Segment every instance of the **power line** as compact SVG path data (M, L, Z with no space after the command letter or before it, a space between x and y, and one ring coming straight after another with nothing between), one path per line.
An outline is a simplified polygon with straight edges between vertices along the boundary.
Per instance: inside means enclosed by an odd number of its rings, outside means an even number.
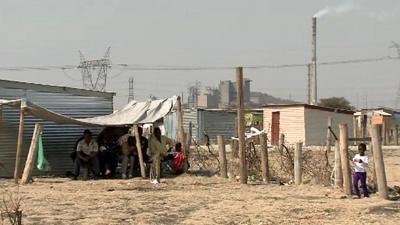
M119 68L117 67L123 68L121 72L111 77L114 78L120 76L125 70L146 71L204 71L211 70L209 71L224 70L232 70L236 68L236 66L167 66L169 65L161 66L151 66L153 65L146 66L134 64L113 64L109 63L109 68ZM384 57L353 59L346 60L332 61L319 62L318 65L321 66L335 65L348 64L367 63L384 61L397 60L399 59L399 57L385 56ZM40 70L54 70L59 69L63 70L78 69L82 66L70 66L28 66L6 67L0 67L0 71L15 71ZM246 69L273 69L292 68L307 67L308 63L295 63L291 64L271 64L249 65L243 65L242 67Z

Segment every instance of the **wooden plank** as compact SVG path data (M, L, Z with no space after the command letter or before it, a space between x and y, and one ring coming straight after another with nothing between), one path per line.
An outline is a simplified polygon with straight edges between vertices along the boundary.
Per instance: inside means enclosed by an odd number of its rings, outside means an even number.
M244 104L243 83L243 68L241 67L237 67L236 69L237 87L237 106L238 128L239 149L240 167L240 182L243 184L247 184L248 177L247 176L247 170L245 142L245 131L244 110Z
M300 142L299 141L296 145L295 151L294 154L294 172L295 184L298 185L302 184L302 143Z
M263 133L259 135L260 147L261 165L262 173L262 178L264 183L269 183L270 178L269 167L268 153L267 138L265 133Z
M371 141L371 137L365 137L363 138L348 138L347 140L350 142L369 142Z
M136 147L138 152L140 168L142 178L146 178L146 171L143 159L143 155L141 145L141 137L139 135L138 129L138 125L134 125L133 128L134 128L133 130L136 141Z
M17 144L16 157L14 175L14 181L17 185L19 182L19 175L21 156L22 148L23 144L24 126L24 119L25 115L24 108L26 105L26 104L23 100L21 103L20 113L19 126Z
M223 135L218 135L217 138L217 140L219 148L219 154L220 170L220 174L222 178L228 178L227 169L227 164L226 153L224 137Z
M34 167L37 156L38 146L38 142L40 134L42 131L42 127L40 124L36 123L35 126L28 154L23 174L21 181L21 184L26 184L29 182L33 168Z
M340 152L342 168L343 178L343 189L346 195L350 196L352 195L352 191L351 172L349 163L348 144L348 129L347 124L340 124L339 128L340 130Z
M182 101L181 97L178 97L176 106L178 115L178 134L179 142L180 142L182 146L183 154L184 154L186 159L184 165L184 169L186 173L188 168L187 165L187 153L184 128L183 115L182 105Z
M376 175L377 177L378 191L380 196L384 199L389 199L387 184L385 169L383 154L382 149L382 145L381 141L380 134L381 125L376 125L376 124L371 126L371 132L373 151L373 156L375 164Z

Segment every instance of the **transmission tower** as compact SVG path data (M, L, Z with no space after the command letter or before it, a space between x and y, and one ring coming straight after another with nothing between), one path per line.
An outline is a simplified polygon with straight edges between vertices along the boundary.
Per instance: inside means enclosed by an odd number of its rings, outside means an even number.
M394 48L396 50L397 54L397 58L400 59L400 44L396 42L392 41L392 46L391 44L390 48ZM400 99L400 83L399 86L397 90L395 102L395 109L399 109Z
M131 77L129 79L129 89L128 102L130 102L134 100L134 79L135 78Z
M87 60L81 51L79 51L80 57L80 65L77 67L81 69L83 86L86 89L98 91L105 91L106 87L108 70L111 68L110 51L110 47L108 47L104 55L101 59L93 60Z

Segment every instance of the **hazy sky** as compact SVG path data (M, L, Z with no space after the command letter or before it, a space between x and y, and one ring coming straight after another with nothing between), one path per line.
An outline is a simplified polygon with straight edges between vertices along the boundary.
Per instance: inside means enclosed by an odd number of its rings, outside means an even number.
M334 13L321 17L318 21L318 60L326 61L378 57L390 55L396 56L395 49L389 49L391 40L400 42L400 0L356 0L352 1L338 0L144 0L115 1L109 0L37 0L33 1L0 0L0 25L2 32L0 39L0 67L23 66L79 65L78 50L82 50L88 59L100 58L107 47L111 45L111 59L113 63L123 63L149 66L166 65L189 66L233 66L242 65L308 63L311 57L311 17L319 10L329 6ZM318 67L318 85L319 97L344 96L360 107L371 106L393 106L400 81L400 60L380 62ZM199 80L205 85L216 85L220 80L235 79L235 70L217 71L126 71L108 82L107 90L117 92L116 105L120 106L127 101L129 76L135 77L135 95L140 100L146 99L151 92L160 98L186 92L188 82ZM306 100L307 67L286 69L245 70L245 76L253 79L252 90L262 91L277 96L302 101ZM68 71L73 80L64 75L60 70L46 71L26 71L20 72L0 71L0 78L50 84L82 87L79 70ZM112 69L110 76L118 74L121 69Z

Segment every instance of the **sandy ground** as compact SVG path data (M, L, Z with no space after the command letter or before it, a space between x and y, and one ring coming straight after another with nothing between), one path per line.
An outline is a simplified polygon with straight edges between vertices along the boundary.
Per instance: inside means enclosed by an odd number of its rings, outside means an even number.
M205 177L193 175L184 175L176 178L163 179L161 184L150 184L149 180L138 178L127 180L72 181L66 178L36 178L34 183L20 187L20 195L24 198L22 204L23 216L23 224L80 224L84 225L109 224L259 224L392 224L400 224L400 201L388 201L382 200L374 193L370 199L343 199L343 194L337 189L315 185L287 185L281 186L276 184L264 185L254 184L242 185L233 180L227 180L216 177ZM385 159L388 182L390 186L400 185L400 150L396 148L385 149ZM18 189L11 180L0 180L0 198L7 192L14 192Z
M161 184L155 185L139 178L127 180L72 181L62 178L47 178L37 179L35 183L20 188L20 192L24 198L22 209L24 214L23 224L181 224L329 224L400 224L400 201L385 201L374 195L369 199L341 199L343 193L329 187L313 186L304 185L300 186L258 185L242 185L233 181L224 180L220 178L199 177L186 175L173 179L164 179ZM0 182L3 191L16 189L9 180Z

